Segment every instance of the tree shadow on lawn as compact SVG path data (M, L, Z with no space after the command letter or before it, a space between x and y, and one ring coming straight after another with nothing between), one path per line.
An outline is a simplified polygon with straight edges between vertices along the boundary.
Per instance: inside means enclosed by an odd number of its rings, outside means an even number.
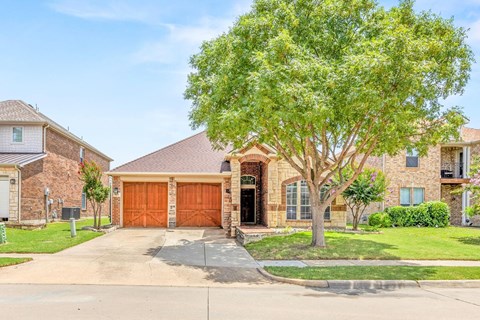
M480 246L480 237L456 237L452 238L464 244L471 245Z
M307 234L295 234L293 239L285 239L285 241L278 241L274 243L269 243L268 240L262 244L254 244L250 247L246 246L255 259L264 260L339 260L398 260L401 258L385 250L397 250L397 246L374 241L335 235L336 236L326 238L327 248L317 248L310 246L311 236Z

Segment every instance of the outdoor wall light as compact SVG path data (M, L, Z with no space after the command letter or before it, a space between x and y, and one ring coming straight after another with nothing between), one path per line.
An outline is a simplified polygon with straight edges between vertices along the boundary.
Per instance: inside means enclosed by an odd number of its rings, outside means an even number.
M119 188L117 187L116 186L113 190L113 194L116 196L120 195L119 194Z
M230 194L231 192L231 190L229 189L227 189L225 190L227 194Z
M12 185L16 184L16 179L12 178L11 180L10 178L10 184Z

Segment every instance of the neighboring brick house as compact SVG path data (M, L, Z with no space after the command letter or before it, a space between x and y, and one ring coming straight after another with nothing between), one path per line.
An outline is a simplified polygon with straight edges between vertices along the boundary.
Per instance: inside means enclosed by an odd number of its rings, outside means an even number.
M465 127L461 128L461 141L454 141L429 148L428 155L419 158L417 151L410 152L404 151L395 156L371 157L369 161L369 165L380 169L384 172L389 182L389 186L385 201L379 204L374 204L369 208L368 213L382 210L386 207L402 205L403 206L413 206L428 201L444 201L449 205L451 212L451 224L456 225L465 224L464 209L470 204L470 199L467 193L459 194L452 194L453 190L460 188L462 183L469 182L468 174L473 155L480 156L480 129L475 129Z
M45 219L47 209L50 220L54 216L60 217L62 207L81 207L83 216L89 214L87 201L82 193L83 183L79 180L78 171L78 166L81 161L95 161L105 172L109 170L111 159L90 145L24 102L19 100L0 101L0 220L19 221ZM104 183L108 183L108 177L104 174Z
M109 172L113 179L113 199L112 218L114 223L124 227L189 227L193 226L206 227L222 227L233 235L236 226L245 225L260 225L270 227L311 227L311 215L307 188L299 174L284 160L279 157L274 150L264 145L256 145L239 150L214 151L204 131L193 136L121 166ZM346 208L340 196L325 213L325 227L345 228L346 224Z

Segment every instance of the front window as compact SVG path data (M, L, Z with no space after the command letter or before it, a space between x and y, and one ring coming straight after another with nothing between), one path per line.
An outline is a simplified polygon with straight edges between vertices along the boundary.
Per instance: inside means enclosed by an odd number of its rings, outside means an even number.
M288 185L286 187L286 208L287 220L312 220L312 215L310 203L310 198L308 187L306 181L302 180ZM324 219L329 220L330 218L330 206L325 210Z
M413 188L413 205L416 206L417 206L423 203L424 201L424 189L422 188Z
M256 180L254 176L242 176L241 179L241 185L255 185Z
M83 163L84 162L85 150L83 147L80 147L80 163Z
M82 210L86 210L87 208L87 200L86 193L83 192L82 195L81 202L81 206Z
M12 141L15 143L22 143L23 141L23 128L21 127L13 127L12 137Z
M400 205L403 206L417 206L424 202L424 188L401 188L400 191Z
M411 200L410 188L401 188L400 191L400 205L403 206L409 206L411 205L410 198Z
M419 167L419 155L417 150L415 149L410 150L412 151L407 151L406 158L406 167Z

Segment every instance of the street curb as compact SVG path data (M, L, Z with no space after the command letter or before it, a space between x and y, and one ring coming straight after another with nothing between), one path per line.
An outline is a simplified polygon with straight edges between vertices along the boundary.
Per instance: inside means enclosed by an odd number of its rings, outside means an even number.
M480 280L423 280L419 281L409 280L309 280L286 278L273 275L262 268L257 268L258 272L268 279L279 282L309 287L339 289L392 289L415 288L480 288Z
M257 268L260 274L261 274L268 279L275 281L280 282L297 285L309 287L325 288L329 288L329 285L327 281L323 280L312 280L294 279L281 277L273 275L269 273L265 270L262 268Z
M421 281L417 281L420 287L425 288L431 287L440 288L480 288L480 280L419 280Z

